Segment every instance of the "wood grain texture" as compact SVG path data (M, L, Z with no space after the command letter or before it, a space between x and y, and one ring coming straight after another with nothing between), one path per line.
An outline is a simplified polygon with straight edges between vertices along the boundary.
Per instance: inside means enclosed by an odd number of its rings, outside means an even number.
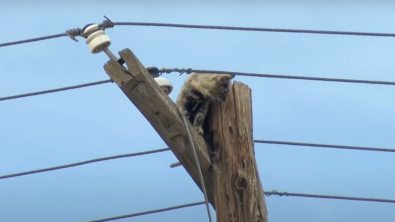
M214 172L214 193L216 205L217 222L267 222L267 212L263 192L254 154L254 148L252 122L251 90L248 86L240 82L234 81L229 87L229 92L226 101L216 104L211 105L209 126L213 136L213 143L212 147L215 153Z
M120 88L129 99L149 122L168 146L200 189L202 190L192 148L187 136L185 127L177 108L174 103L155 81L133 53L130 49L124 49L118 53L126 63L128 72L120 64L115 61L110 60L103 66L106 72ZM209 201L215 209L213 193L212 166L207 150L208 150L205 140L195 131L188 122L188 126L192 134L193 140L197 153L205 183ZM124 118L140 118L138 117L125 116L127 117L118 117L120 122Z

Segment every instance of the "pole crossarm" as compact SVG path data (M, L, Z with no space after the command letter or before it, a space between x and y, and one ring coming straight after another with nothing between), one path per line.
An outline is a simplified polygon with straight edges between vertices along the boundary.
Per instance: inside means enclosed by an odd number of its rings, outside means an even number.
M117 85L148 121L171 150L179 161L181 163L197 185L202 190L199 178L199 172L196 166L191 145L189 141L185 126L178 111L178 109L174 103L160 87L130 49L126 48L118 53L125 62L127 66L127 70L115 60L109 60L104 66L105 71L109 76ZM212 164L209 157L207 144L203 138L195 130L188 122L188 126L191 132L192 138L197 154L205 184L209 202L215 208L213 193ZM131 118L126 116L124 117L118 117L121 122L123 118Z

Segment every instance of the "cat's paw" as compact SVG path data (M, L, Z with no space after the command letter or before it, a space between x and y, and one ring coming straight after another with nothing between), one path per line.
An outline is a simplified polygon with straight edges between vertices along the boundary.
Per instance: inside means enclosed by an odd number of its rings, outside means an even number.
M195 127L196 131L200 134L198 135L203 135L203 131L202 127Z

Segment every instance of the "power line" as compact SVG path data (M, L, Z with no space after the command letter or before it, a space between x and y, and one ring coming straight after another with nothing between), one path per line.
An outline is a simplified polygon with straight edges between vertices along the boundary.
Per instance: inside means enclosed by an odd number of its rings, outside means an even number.
M311 194L297 193L279 192L275 190L272 191L264 191L265 195L268 196L274 195L283 196L290 196L305 197L316 198L335 199L346 200L361 201L374 202L391 203L395 203L395 200L389 199L368 198L358 197L340 196ZM170 207L166 208L159 209L147 211L124 215L96 220L88 221L89 222L101 222L115 220L144 215L157 213L167 211L189 207L203 204L206 202L202 201L198 202Z
M138 22L114 22L113 25L134 26L146 26L167 27L184 28L207 29L232 30L245 31L250 31L271 32L275 32L298 33L322 34L341 35L347 35L366 36L389 37L395 37L395 33L383 33L363 32L341 31L332 31L318 30L296 29L291 29L269 28L246 27L226 26L202 25L179 24L171 23L160 23Z
M139 216L148 214L152 214L162 212L179 209L189 207L200 205L206 203L203 201L199 202L198 202L180 205L170 207L147 211L130 214L119 216L106 218L102 219L87 221L88 222L102 222L114 220L122 219Z
M62 33L60 34L56 34L52 35L44 36L41 37L28 39L16 41L3 43L0 44L0 47L8 46L13 45L21 44L30 42L46 40L54 38L63 37L68 35L66 33Z
M184 72L189 74L190 72L205 73L220 73L241 76L257 77L274 78L291 79L306 80L321 81L340 82L355 83L374 84L391 85L395 85L395 82L387 81L378 81L366 80L348 79L334 78L312 77L302 76L286 75L270 74L266 74L246 72L226 71L218 70L214 70L192 69L176 69L178 68L170 69L166 69L164 68L159 71L163 73L179 72L184 73Z
M94 159L89 160L70 164L62 165L54 167L45 168L36 170L17 173L0 176L0 180L3 179L14 177L23 176L31 174L40 173L48 171L57 170L65 168L75 167L76 166L88 164L96 162L104 161L113 159L117 159L121 158L138 156L156 153L162 152L171 150L168 148L163 148L161 149L152 150L146 151L133 153L120 155L106 157Z
M350 79L328 78L300 76L285 75L267 74L254 73L244 72L226 71L216 70L188 69L178 69L176 68L172 69L164 68L159 70L160 73L169 73L173 72L186 73L188 74L192 72L205 73L221 73L234 75L239 76L259 77L270 78L292 79L305 80L319 81L340 82L366 84L393 85L395 85L395 82L387 81L378 81L364 80ZM0 97L0 101L14 99L31 96L67 90L79 88L96 85L112 82L110 78L109 80L98 81L79 85L76 85L48 90L16 95L4 97Z
M3 179L31 174L38 173L66 168L97 162L128 157L150 154L167 151L171 150L168 148L163 148L154 150L140 152L113 156L94 159L70 164L36 170L23 172L19 173L0 176L0 179ZM365 201L382 202L391 203L395 203L395 200L387 199L369 198L353 197L341 196L327 195L307 194L299 193L277 192L276 190L264 192L266 196L274 195L283 196L290 196L309 197L316 198L339 199L346 200ZM182 205L166 208L149 211L108 218L97 220L90 221L90 222L103 221L107 221L125 218L137 216L154 213L160 212L192 206L203 204L206 202L204 201L195 203ZM311 145L316 146L335 146L339 148L335 145L316 144L296 143L292 142L272 141L256 140L253 142L264 143L282 144L289 145L300 145L307 146ZM347 150L351 146L345 146Z
M52 38L56 38L66 36L70 37L74 41L78 42L78 41L75 37L79 36L83 36L84 37L83 33L83 29L79 28L73 28L75 29L70 29L63 33L51 35L28 39L10 42L2 43L1 42L0 47L1 47L20 44L37 41L47 40ZM98 28L93 31L102 30L106 28L111 28L114 26L112 22L105 16L103 16L107 19L102 22L103 23L98 24Z
M341 196L327 195L310 194L298 193L278 192L276 190L272 190L274 191L268 191L264 192L266 196L274 195L283 196L294 196L303 197L320 198L333 199L350 200L359 201L378 202L391 203L395 203L395 200L389 199L368 198L356 197Z
M33 96L44 94L51 93L68 90L80 88L97 85L107 83L113 82L112 81L110 78L109 80L105 80L93 82L77 85L70 86L66 87L52 89L48 90L33 92L29 93L21 94L10 96L4 97L0 97L0 101L7 100L15 99L24 97Z
M285 145L302 146L319 147L328 148L345 149L360 150L371 151L390 152L395 152L395 149L380 148L370 147L355 146L337 145L324 144L304 143L294 142L284 141L280 141L262 140L254 140L255 143L274 144Z
M66 168L103 161L114 159L143 155L156 153L171 150L168 148L159 149L127 154L112 156L99 158L75 163L46 168L18 173L0 176L0 180L13 177L21 176L38 173ZM301 146L320 147L329 148L344 149L361 150L370 151L391 152L395 152L395 149L391 149L370 147L353 146L337 145L323 144L303 143L284 141L260 140L254 140L255 143L271 144L288 145ZM171 166L172 168L182 165L178 162L172 164Z
M323 148L347 149L356 150L370 151L385 152L395 152L395 149L383 148L372 147L352 146L343 145L323 144L305 143L297 142L283 141L263 140L254 140L254 143L270 144L283 145L304 146L314 147ZM170 168L174 168L182 165L179 161L170 165Z
M104 29L107 28L111 28L115 25L126 26L146 26L165 27L184 28L207 29L229 30L244 31L274 32L297 33L321 34L340 35L370 36L383 37L395 37L395 33L386 33L364 32L340 31L311 30L303 29L291 29L269 28L247 27L225 26L203 25L180 24L168 23L159 23L137 22L112 22L106 17L107 20L103 21L103 23L99 24L99 27ZM40 41L59 37L68 36L76 41L75 36L81 36L82 32L82 28L77 28L68 30L64 33L57 34L28 39L10 42L0 43L0 47L8 46L37 41Z

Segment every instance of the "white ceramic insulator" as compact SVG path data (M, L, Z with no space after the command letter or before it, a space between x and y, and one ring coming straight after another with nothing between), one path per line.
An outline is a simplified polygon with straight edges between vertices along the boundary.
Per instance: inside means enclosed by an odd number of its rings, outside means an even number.
M106 35L104 30L99 30L92 33L88 36L87 35L86 44L88 44L89 49L92 54L95 54L103 51L103 49L110 46L111 42L110 38ZM83 34L84 34L94 29L98 28L98 25L96 24L88 26L86 29L85 29Z
M168 95L172 92L173 88L172 84L171 83L167 78L161 77L157 77L153 79L155 79L155 80L159 85Z

